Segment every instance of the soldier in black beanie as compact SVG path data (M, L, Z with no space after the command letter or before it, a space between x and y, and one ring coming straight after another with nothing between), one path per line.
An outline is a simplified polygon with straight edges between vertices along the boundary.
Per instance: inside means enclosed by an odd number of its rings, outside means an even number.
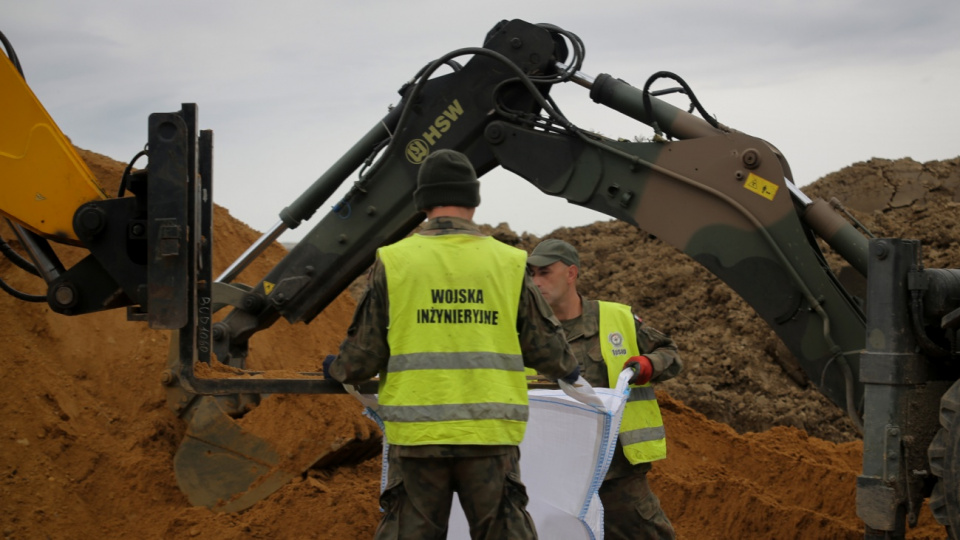
M480 200L479 181L468 157L452 150L436 150L421 163L414 200L417 211L425 211L428 221L417 234L378 250L368 287L360 302L338 356L331 356L323 363L325 376L347 384L358 384L380 374L379 409L389 450L386 486L380 499L383 516L375 538L446 538L453 496L457 492L473 538L537 539L534 521L526 510L527 496L520 478L519 445L524 436L528 414L525 367L532 368L550 379L578 380L580 369L556 318L526 272L526 253L481 233L472 219Z
M418 188L413 195L417 211L421 211L442 206L454 206L468 208L477 208L480 203L480 185L473 167L468 158L462 153L447 149L440 149L429 155L421 165L418 175Z

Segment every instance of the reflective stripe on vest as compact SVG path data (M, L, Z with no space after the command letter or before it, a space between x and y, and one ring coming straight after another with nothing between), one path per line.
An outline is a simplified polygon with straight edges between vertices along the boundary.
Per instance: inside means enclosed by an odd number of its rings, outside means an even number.
M528 415L528 393L516 324L527 254L492 238L465 234L431 236L415 235L377 251L384 265L389 299L389 325L387 338L391 353L386 372L380 374L379 403L387 440L391 444L412 446L434 444L516 445L523 439Z
M631 385L620 429L620 440L627 458L632 465L666 458L666 437L661 415L652 386L648 383L644 385ZM602 356L607 366L610 386L614 388L624 363L631 357L640 355L636 337L635 322L629 306L601 301L599 305L599 338Z

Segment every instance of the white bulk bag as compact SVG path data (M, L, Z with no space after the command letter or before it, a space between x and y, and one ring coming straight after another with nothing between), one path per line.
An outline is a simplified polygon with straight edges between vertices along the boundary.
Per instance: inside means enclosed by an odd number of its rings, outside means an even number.
M524 439L520 445L520 460L521 477L530 499L527 509L533 518L540 538L562 540L601 540L603 536L603 510L597 492L611 462L625 402L629 391L627 382L634 372L625 369L619 377L617 389L593 388L581 377L574 387L560 381L561 390L529 390L529 418ZM466 540L470 538L467 523L459 504L453 504L448 535L451 540ZM376 395L359 395L352 386L345 387L367 407L366 413L383 428L383 424L376 412ZM381 491L385 486L387 467L387 445L384 441Z

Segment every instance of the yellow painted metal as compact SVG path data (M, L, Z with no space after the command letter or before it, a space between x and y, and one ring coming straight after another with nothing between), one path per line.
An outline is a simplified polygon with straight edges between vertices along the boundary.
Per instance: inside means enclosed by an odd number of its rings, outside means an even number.
M0 53L0 173L0 213L43 237L63 243L74 244L80 243L73 229L72 220L76 209L88 202L107 198L95 177L7 57Z

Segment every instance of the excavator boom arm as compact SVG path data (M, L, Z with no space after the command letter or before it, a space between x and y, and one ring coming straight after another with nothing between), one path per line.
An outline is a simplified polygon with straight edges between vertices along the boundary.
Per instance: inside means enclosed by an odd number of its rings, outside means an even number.
M215 349L222 361L242 367L243 341L281 316L292 322L309 322L371 264L376 248L408 235L424 218L412 207L418 164L432 150L451 147L469 156L480 176L499 166L519 175L544 192L635 225L683 251L737 291L770 324L829 398L856 417L863 390L856 380L859 350L863 348L864 316L853 298L846 294L824 262L798 210L806 207L795 202L785 160L766 142L707 122L607 75L585 84L598 102L661 129L676 140L649 142L614 140L573 127L547 101L550 85L539 82L552 74L554 84L561 82L565 51L557 46L560 37L543 27L518 21L502 22L490 34L484 48L454 52L472 56L469 63L449 74L428 79L434 67L447 64L453 53L429 65L416 84L405 87L403 100L297 202L280 213L285 222L298 223L290 216L309 215L314 207L301 201L317 192L329 193L381 145L379 158L350 191L246 297L253 310L236 309L224 320L217 334L225 343ZM865 238L847 242L854 252L867 250Z

